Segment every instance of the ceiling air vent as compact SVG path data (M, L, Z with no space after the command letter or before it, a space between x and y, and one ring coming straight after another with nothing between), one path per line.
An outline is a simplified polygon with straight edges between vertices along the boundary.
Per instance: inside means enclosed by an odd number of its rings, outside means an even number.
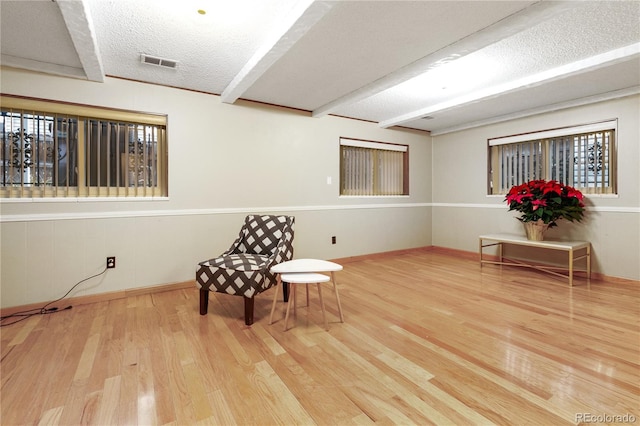
M177 61L153 56L144 54L141 54L141 62L145 64L154 65L174 69L177 67L178 63Z
M426 120L430 120L435 118L432 116L427 116L429 115L421 117L421 119Z

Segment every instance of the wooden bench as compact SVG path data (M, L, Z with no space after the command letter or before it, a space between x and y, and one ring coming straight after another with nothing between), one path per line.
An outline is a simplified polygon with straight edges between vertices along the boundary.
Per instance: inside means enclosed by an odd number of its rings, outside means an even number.
M481 268L485 263L503 265L527 267L543 271L555 275L569 279L569 286L573 286L573 275L574 271L586 272L588 280L591 278L591 246L590 242L578 241L561 241L557 240L533 241L526 239L526 237L512 234L489 234L479 236L479 244L480 264ZM503 245L505 244L540 248L568 252L568 268L563 268L555 266L529 263L503 258ZM484 248L494 246L498 246L498 253L497 260L489 260L484 258ZM575 269L574 264L577 261L586 258L586 270ZM562 270L568 271L568 275L566 275L555 271Z

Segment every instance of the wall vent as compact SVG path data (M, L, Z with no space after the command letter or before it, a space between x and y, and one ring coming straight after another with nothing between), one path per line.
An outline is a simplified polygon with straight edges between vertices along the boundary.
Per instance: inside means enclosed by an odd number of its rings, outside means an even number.
M178 63L177 61L153 56L144 54L141 54L141 62L145 64L154 65L174 69L177 67Z

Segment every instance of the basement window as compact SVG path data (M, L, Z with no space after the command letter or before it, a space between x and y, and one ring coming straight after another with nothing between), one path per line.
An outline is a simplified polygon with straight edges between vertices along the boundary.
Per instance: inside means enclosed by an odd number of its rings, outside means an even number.
M616 194L616 139L617 119L596 123L491 139L488 140L489 161L488 174L488 194L506 194L512 186L536 179L555 180L563 184L572 186L586 194Z
M166 115L157 115L66 104L39 100L1 96L0 198L131 197L150 197L167 196L167 170Z
M353 139L340 138L340 195L351 196L386 196L409 195L408 168L408 145L402 145Z

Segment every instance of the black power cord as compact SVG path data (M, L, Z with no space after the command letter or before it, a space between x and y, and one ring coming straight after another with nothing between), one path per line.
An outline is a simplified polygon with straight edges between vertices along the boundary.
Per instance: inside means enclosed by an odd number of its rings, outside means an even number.
M71 309L73 307L68 305L65 309L60 309L57 307L52 307L48 308L48 306L62 300L66 297L80 284L103 274L107 271L107 267L101 272L86 278L80 281L73 286L61 297L44 305L43 307L18 312L8 315L0 317L0 327L12 325L36 315L42 315L51 314ZM12 318L20 318L8 323L4 323L5 320L11 319Z

